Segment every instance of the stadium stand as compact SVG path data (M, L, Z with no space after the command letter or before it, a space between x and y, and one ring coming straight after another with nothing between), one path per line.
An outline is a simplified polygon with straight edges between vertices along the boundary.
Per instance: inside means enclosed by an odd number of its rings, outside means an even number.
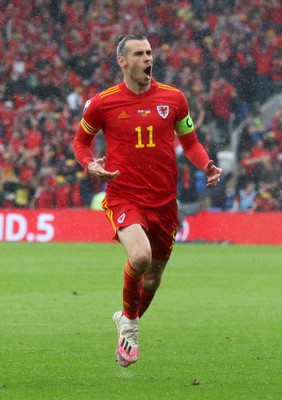
M269 119L265 118L262 107L282 92L282 8L280 0L251 0L244 2L237 0L188 0L184 1L158 0L83 1L71 0L32 0L28 2L17 0L0 0L0 44L1 48L0 87L0 208L51 208L90 207L94 195L103 191L104 187L85 175L74 159L71 145L84 102L98 91L118 82L122 77L115 61L116 37L122 33L146 33L154 50L155 61L154 74L156 79L181 88L187 97L199 137L214 160L224 166L225 174L219 187L207 192L202 174L184 159L177 141L175 147L179 165L179 200L183 210L195 212L200 208L227 210L240 209L239 194L250 182L254 182L257 194L251 209L257 211L282 209L281 161L282 157L282 108L278 101L273 104L274 111ZM103 136L98 134L94 150L97 156L104 153Z

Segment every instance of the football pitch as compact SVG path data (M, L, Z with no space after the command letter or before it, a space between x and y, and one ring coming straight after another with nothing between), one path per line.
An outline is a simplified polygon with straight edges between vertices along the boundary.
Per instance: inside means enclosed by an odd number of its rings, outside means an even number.
M0 243L0 399L15 400L134 400L248 400L282 400L282 246L252 246L193 244L177 244L165 272L162 285L148 311L140 321L140 360L125 370L115 361L116 331L112 322L112 313L121 308L122 277L126 256L119 244Z

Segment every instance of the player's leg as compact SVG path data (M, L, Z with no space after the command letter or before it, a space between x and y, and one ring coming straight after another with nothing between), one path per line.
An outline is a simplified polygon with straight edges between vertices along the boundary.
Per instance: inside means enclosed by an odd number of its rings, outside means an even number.
M162 277L167 261L165 260L152 259L152 261L149 267L146 271L144 275L143 285L141 293L140 303L139 310L139 318L142 316L150 305L161 282Z
M151 263L151 249L149 241L145 232L140 224L133 224L123 228L118 231L118 239L125 249L128 257L124 270L123 299L123 311L115 313L113 318L117 328L119 335L117 350L118 360L122 366L127 366L131 363L137 361L139 355L138 342L138 321L139 323L138 313L140 302L142 286L145 272L149 267Z
M177 209L176 201L173 201L157 209L147 210L146 216L148 223L148 227L147 234L150 242L152 253L152 261L144 276L143 288L141 294L139 313L139 318L143 315L151 303L160 284L164 270L169 259L174 245L175 235L178 226Z
M140 224L133 224L121 229L118 233L118 237L120 242L126 250L128 257L124 270L123 299L123 313L129 320L137 319L144 276L145 271L149 268L152 259L150 243L144 230Z
M105 210L106 214L114 229L115 233L114 238L119 240L127 253L128 257L124 270L123 305L123 310L115 312L113 319L118 331L118 345L116 350L119 363L124 367L137 360L138 356L138 311L142 287L143 276L145 271L150 264L152 256L150 243L144 229L148 228L144 212L132 204L126 199L118 198L107 196L101 204Z
M150 264L151 263L152 255L150 243L146 233L141 225L141 224L134 223L132 225L122 228L117 232L118 238L121 243L125 249L128 256L128 259L132 267L139 272L143 274Z

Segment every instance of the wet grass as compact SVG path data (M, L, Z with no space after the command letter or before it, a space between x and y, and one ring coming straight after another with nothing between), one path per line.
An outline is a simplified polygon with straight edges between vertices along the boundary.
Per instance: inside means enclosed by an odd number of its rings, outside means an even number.
M176 246L163 279L163 283L151 307L140 322L140 361L124 370L115 361L116 332L111 320L112 313L121 306L122 269L125 262L125 255L121 247L115 244L72 244L0 243L0 399L31 400L95 399L99 400L132 399L246 400L282 399L281 373L282 365L282 300L281 296L282 278L281 246L234 246L185 244Z

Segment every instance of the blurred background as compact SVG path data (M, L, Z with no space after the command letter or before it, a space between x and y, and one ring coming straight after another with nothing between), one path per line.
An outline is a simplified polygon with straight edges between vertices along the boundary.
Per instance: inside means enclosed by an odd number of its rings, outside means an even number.
M34 0L27 2L16 0L0 0L0 44L1 52L0 75L0 208L47 209L88 208L99 209L105 187L86 175L75 160L72 150L72 143L85 101L100 91L120 82L122 76L115 59L117 36L123 33L146 33L154 52L154 78L167 84L179 87L186 95L199 139L204 145L212 159L225 170L219 187L205 190L205 175L186 160L176 139L175 149L179 166L178 199L181 219L202 210L243 212L282 211L282 6L280 0L251 0L244 2L237 0L188 0L184 1L130 0L77 1L73 0ZM103 155L105 150L103 135L99 133L92 147L97 157Z

